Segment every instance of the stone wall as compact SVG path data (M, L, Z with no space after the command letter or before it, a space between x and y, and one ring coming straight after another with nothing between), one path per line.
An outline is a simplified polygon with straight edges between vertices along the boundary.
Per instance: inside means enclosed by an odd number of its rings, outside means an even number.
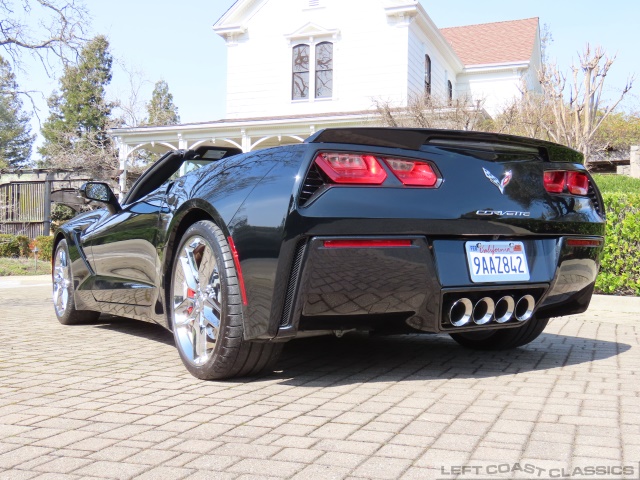
M640 146L631 146L630 153L630 171L629 173L631 177L636 178L640 178Z

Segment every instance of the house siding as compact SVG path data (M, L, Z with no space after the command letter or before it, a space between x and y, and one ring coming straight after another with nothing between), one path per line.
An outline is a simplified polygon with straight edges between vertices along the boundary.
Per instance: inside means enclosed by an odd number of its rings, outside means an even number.
M346 2L335 0L323 0L321 8L302 8L308 3L271 0L257 10L247 23L247 33L239 37L235 45L229 46L228 61L227 118L236 118L357 111L371 109L376 98L402 103L407 97L407 27L395 24L386 16L382 2L378 0L353 0ZM290 42L284 35L297 31L309 22L325 29L339 31L337 38L317 38L315 42L326 40L334 42L334 94L332 99L292 101L291 92L292 46L298 43L310 43L302 40Z

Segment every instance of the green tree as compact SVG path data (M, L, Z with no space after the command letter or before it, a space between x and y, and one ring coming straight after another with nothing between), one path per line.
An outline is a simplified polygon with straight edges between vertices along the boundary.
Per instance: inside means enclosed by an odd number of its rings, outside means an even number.
M0 168L9 167L19 167L29 163L34 136L30 134L29 115L22 110L22 102L19 96L17 83L9 62L0 57Z
M160 80L155 84L151 100L147 105L147 111L148 117L145 122L146 125L156 126L173 125L180 123L180 119L177 106L173 102L173 96L169 91L168 85L165 80Z
M111 140L107 134L113 105L105 100L105 88L111 81L112 56L109 51L109 41L103 36L97 36L85 45L76 64L66 66L60 81L60 92L54 92L48 101L50 114L41 131L46 143L38 150L43 157L45 166L62 168L77 167L84 167L98 174L111 174L113 169L117 167L117 158Z

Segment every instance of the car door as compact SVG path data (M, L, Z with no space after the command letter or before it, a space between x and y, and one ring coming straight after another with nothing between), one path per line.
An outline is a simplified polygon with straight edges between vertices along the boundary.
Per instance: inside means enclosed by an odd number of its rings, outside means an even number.
M95 299L99 302L149 307L158 298L159 278L156 268L158 263L156 246L159 217L167 194L173 183L171 177L178 172L183 162L184 151L168 152L144 173L132 187L120 210L105 217L89 231L80 238L85 249L90 251L95 273L92 290Z
M80 238L85 248L90 248L95 274L92 290L95 299L100 302L145 306L150 306L157 297L158 277L156 270L157 260L156 240L159 217L170 183L160 187L139 200L123 206L121 211L106 218Z

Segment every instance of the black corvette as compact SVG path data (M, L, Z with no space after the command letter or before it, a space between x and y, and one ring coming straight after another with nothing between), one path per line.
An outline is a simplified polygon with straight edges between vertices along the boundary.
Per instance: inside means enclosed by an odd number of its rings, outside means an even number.
M300 336L360 330L387 334L410 333L446 333L464 347L483 349L510 349L530 343L543 331L550 317L580 313L589 306L603 245L604 213L600 194L577 152L555 144L511 136L455 131L362 128L322 130L302 144L245 153L233 148L208 147L167 153L139 178L120 204L106 183L87 182L80 194L107 206L74 218L55 233L53 291L56 315L64 325L94 319L102 312L155 322L173 331L178 350L187 369L198 378L211 379L254 374L273 366L284 342Z

